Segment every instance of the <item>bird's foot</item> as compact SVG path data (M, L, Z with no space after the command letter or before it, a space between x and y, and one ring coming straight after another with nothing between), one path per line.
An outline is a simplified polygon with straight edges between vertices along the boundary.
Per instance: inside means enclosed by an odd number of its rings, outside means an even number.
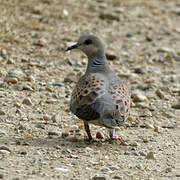
M122 137L118 136L110 136L110 140L117 140L121 142L124 142L124 139Z

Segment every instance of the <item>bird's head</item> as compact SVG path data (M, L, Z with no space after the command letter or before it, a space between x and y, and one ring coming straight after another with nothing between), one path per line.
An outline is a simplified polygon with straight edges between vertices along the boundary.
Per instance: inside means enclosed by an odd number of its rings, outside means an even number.
M90 58L94 56L99 56L97 55L101 56L104 55L104 48L102 42L101 43L100 39L93 35L81 35L77 43L69 47L68 47L66 51L68 51L74 49L79 49L83 52Z

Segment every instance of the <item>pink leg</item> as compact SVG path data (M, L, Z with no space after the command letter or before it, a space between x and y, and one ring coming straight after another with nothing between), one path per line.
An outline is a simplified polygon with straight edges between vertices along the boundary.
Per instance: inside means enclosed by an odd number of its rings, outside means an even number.
M89 128L89 124L88 123L84 121L84 126L89 139L88 140L88 141L92 141L93 139L91 135L90 129Z
M123 138L119 136L118 137L115 133L115 129L111 129L109 135L110 135L110 139L113 140L119 140L120 142L124 142Z

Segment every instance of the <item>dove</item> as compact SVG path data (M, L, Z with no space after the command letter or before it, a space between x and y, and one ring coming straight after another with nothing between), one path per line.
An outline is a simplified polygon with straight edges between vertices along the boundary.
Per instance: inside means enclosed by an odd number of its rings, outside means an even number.
M88 35L81 35L77 43L67 48L66 52L75 49L81 50L88 58L88 62L86 70L83 76L79 80L75 86L74 90L72 92L70 103L70 111L80 119L83 120L86 133L87 133L89 141L94 141L90 131L89 123L108 128L109 132L110 139L114 140L118 140L122 141L122 137L116 136L116 129L121 126L123 126L129 115L130 105L131 100L130 97L130 93L126 85L116 74L109 66L106 57L103 44L99 38L94 35Z

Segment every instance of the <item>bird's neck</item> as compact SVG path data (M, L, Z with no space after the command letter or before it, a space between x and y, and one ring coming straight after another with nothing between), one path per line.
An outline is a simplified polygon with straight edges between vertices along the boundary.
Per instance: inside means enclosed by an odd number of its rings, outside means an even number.
M85 71L90 72L106 71L110 69L109 68L106 57L105 55L100 56L98 55L99 56L88 57L88 63L87 70Z

